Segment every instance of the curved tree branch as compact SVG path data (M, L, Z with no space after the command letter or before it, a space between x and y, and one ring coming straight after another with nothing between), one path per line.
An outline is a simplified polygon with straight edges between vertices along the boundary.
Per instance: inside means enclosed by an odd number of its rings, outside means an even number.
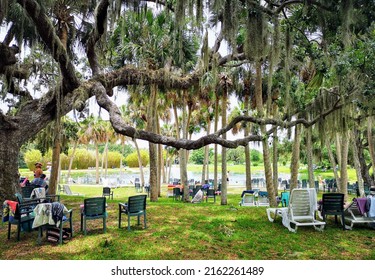
M92 73L94 76L100 73L100 68L95 50L96 43L98 42L100 38L103 34L105 29L107 17L107 12L109 5L109 1L107 0L102 0L98 5L96 11L96 16L95 14L96 21L95 28L91 31L88 42L87 47L87 55L90 66L92 70Z

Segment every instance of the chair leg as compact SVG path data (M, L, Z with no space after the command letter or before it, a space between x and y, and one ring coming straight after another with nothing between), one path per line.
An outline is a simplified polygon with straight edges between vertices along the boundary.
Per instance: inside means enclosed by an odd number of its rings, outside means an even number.
M130 231L130 216L128 214L128 231Z
M121 228L121 207L119 210L119 216L118 227Z
M23 224L19 223L18 222L17 229L17 241L21 240L20 239L20 237L21 225Z
M39 246L41 244L42 234L42 230L43 230L41 225L38 229L38 241L37 242Z
M345 217L343 212L341 215L341 220L343 228L343 230L346 230L345 221Z
M84 235L88 234L87 233L86 228L86 219L87 218L83 217L83 227Z
M11 225L10 221L9 223L8 221L8 239L10 239Z
M63 243L63 223L61 219L59 227L59 244L62 245Z
M146 215L146 211L144 214L144 224L145 230L147 228L147 224Z
M71 238L73 238L73 223L71 215L70 217L70 222L69 220L70 224Z
M138 225L140 225L140 215L137 216Z
M105 234L106 232L106 217L103 217L103 228Z

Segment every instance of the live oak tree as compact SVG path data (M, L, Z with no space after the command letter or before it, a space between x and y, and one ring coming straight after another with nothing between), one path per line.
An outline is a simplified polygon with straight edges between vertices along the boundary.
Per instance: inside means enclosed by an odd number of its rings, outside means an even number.
M202 0L150 1L83 1L1 0L0 5L0 19L7 32L0 46L0 68L3 103L10 106L9 110L0 113L0 200L12 198L18 189L18 156L21 146L35 136L48 124L59 119L73 110L82 111L85 107L88 99L93 97L102 109L108 111L113 129L118 133L136 139L142 139L154 144L161 144L183 150L197 149L210 144L217 144L227 148L246 146L251 141L258 141L263 143L267 184L272 206L276 203L268 144L269 136L282 129L290 129L298 124L308 127L318 123L350 102L353 92L361 97L362 90L348 91L343 95L337 95L331 103L327 103L309 120L297 118L299 109L293 107L289 93L295 89L290 82L299 78L294 64L286 67L285 50L278 40L285 40L285 32L275 40L269 40L271 35L267 31L275 27L275 20L283 23L288 16L294 15L304 22L310 22L309 28L300 29L296 26L290 26L293 32L309 35L312 31L323 35L319 47L326 51L332 42L326 40L330 24L326 22L348 7L357 14L366 14L366 19L371 19L372 1L357 1L345 0L329 4L318 0L262 1L252 0L238 1L220 0L210 1L206 8ZM159 89L188 92L194 87L199 87L202 77L209 71L220 77L225 67L244 67L255 76L255 96L256 114L240 115L221 128L196 140L169 137L156 132L151 126L146 130L139 130L125 122L117 105L109 98L116 87L149 86L155 90L152 94L154 99ZM196 19L189 24L190 32L202 33L204 25L203 9L208 9L210 15L216 16L213 21L220 29L212 47L201 43L200 58L188 72L171 58L156 67L143 67L138 64L126 63L115 70L109 62L108 44L123 12L131 8L143 13L146 9L146 4L153 4L154 10L164 10L173 15L178 31L182 31L187 19ZM280 70L288 68L293 79L286 78L283 82L288 87L280 86L282 93L278 102L285 101L276 118L267 113L267 96L262 89L262 81L274 69ZM26 65L29 48L33 49L37 42L42 45L44 51L58 70L48 74L31 63ZM257 132L235 140L226 139L225 134L239 122L250 122L262 128ZM43 78L51 75L57 76L53 84L39 90L36 95L31 93L28 86L42 84ZM268 43L277 44L281 60L274 60L270 55ZM338 23L348 40L352 34L350 23L343 21ZM362 32L366 35L371 21L363 22ZM219 51L224 41L227 45L226 55ZM264 26L260 29L248 28L260 23ZM328 95L331 90L320 90L321 95ZM311 104L318 104L318 99L311 98ZM366 81L365 77L357 76L357 80ZM156 113L149 112L149 118L154 118ZM331 88L338 83L324 86ZM316 14L318 18L308 18ZM169 36L178 36L175 32ZM346 49L337 49L342 53ZM222 204L226 204L225 195ZM243 35L246 40L239 40ZM299 41L292 41L293 46ZM157 197L152 195L154 202ZM266 67L272 62L272 67Z

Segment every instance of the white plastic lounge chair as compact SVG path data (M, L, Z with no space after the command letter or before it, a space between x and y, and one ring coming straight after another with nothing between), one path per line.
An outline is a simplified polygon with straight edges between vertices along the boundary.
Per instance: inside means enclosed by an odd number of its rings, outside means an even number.
M256 198L254 193L244 192L242 198L240 202L240 206L256 206Z
M349 222L351 224L345 226L349 229L351 229L357 224L367 224L373 227L375 223L375 217L368 217L366 211L366 205L368 198L354 198L352 202L344 209L344 214L345 222Z
M72 193L72 192L69 185L63 185L64 193L67 195L71 195L75 196L73 195L79 196L83 196L82 194L76 193Z
M315 219L315 213L317 210L317 199L316 190L313 188L309 188L305 189L293 189L290 198L288 207L278 208L267 208L266 210L269 221L273 222L277 216L282 217L282 224L287 227L289 231L293 232L297 232L298 226L313 226L316 230L323 231L325 224L325 222Z
M263 191L259 191L257 194L257 206L264 206L268 207L270 206L269 201L268 192Z

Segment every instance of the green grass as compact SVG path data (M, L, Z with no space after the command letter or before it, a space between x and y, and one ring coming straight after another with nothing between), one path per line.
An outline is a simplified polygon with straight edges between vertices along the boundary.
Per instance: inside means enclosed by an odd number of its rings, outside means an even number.
M74 196L62 196L62 201L67 207L73 209L74 229L74 238L62 245L55 245L43 240L41 246L37 245L37 232L22 232L20 241L16 242L15 228L12 228L11 240L7 240L7 224L0 225L0 247L1 259L6 260L21 259L44 260L195 260L325 260L371 260L375 259L375 236L373 230L359 226L350 231L342 231L341 227L334 224L334 218L329 218L327 228L322 232L315 231L312 227L300 227L297 233L291 233L282 225L280 219L272 223L267 220L265 207L238 207L242 188L229 188L228 193L228 205L220 205L220 196L214 204L212 200L197 204L185 203L165 197L166 186L163 188L162 197L156 202L147 202L147 229L136 225L136 218L132 217L132 231L127 231L127 218L123 222L123 228L118 229L118 202L124 202L129 195L136 195L134 187L123 187L114 190L114 200L108 200L108 213L107 232L103 234L101 220L88 221L88 233L85 237L80 231L79 205L83 203L84 197ZM71 185L72 191L81 193L88 197L101 195L101 187Z

